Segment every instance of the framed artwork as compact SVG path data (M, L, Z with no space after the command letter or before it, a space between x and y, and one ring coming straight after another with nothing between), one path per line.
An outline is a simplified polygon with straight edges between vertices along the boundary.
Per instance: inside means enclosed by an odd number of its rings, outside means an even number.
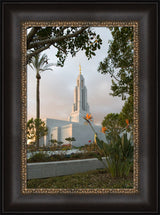
M126 212L158 212L157 193L158 172L157 137L157 62L157 3L140 3L133 2L113 3L107 2L89 2L65 3L60 2L34 3L3 3L3 59L4 63L3 70L3 99L4 103L3 114L4 135L3 144L3 196L4 202L2 211L9 212Z

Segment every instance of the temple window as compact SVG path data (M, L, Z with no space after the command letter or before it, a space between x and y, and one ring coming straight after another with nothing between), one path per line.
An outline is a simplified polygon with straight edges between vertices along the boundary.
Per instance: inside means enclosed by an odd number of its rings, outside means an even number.
M83 89L83 80L81 80L81 86Z

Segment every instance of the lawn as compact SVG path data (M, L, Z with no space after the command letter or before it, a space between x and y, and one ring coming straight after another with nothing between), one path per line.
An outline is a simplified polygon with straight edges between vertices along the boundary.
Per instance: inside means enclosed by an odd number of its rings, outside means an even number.
M130 172L129 176L121 178L122 177L116 178L112 178L109 173L107 173L105 169L98 169L100 170L88 171L88 172L71 175L65 176L61 176L43 179L32 179L27 181L27 188L38 188L63 189L94 189L98 188L100 189L104 189L111 188L109 189L116 188L133 188L133 174L134 173Z

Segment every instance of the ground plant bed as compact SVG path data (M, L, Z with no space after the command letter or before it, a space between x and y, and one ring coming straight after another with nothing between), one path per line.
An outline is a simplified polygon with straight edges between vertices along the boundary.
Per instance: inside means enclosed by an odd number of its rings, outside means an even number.
M35 155L28 159L27 160L28 163L41 162L47 162L58 161L75 160L81 159L96 158L97 156L97 152L93 152L79 153L74 153L69 155L67 154L56 154L48 156L47 154L44 154L40 152L40 153L35 154Z
M97 188L102 189L123 188L133 188L133 172L130 172L128 176L126 177L111 177L111 175L104 169L100 169L98 170L90 171L83 173L76 174L65 176L61 176L43 179L35 179L27 180L27 188L37 188L64 189L95 189Z

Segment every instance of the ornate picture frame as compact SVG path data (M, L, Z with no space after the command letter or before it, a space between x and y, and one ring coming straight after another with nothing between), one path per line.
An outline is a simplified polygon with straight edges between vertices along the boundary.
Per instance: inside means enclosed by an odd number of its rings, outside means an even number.
M4 88L4 143L3 147L4 173L4 211L38 211L59 212L61 211L70 212L90 211L95 212L99 211L103 212L110 211L157 211L157 196L156 192L157 184L157 156L156 152L157 144L157 107L157 84L156 80L157 72L156 66L157 62L156 41L157 43L156 24L156 3L138 5L138 12L137 9L137 3L118 3L114 4L108 2L96 3L92 2L86 3L81 2L73 4L57 2L44 4L42 3L26 3L20 4L4 3L3 8L4 22L3 20L4 60L3 76ZM86 25L93 26L133 26L134 30L134 67L135 71L134 78L134 189L96 189L92 190L88 189L84 190L79 189L75 190L65 189L27 189L26 184L27 175L26 168L26 150L25 146L26 138L26 101L27 99L26 88L26 30L28 26L62 26L60 25L80 26ZM8 28L11 28L11 34L8 33Z

